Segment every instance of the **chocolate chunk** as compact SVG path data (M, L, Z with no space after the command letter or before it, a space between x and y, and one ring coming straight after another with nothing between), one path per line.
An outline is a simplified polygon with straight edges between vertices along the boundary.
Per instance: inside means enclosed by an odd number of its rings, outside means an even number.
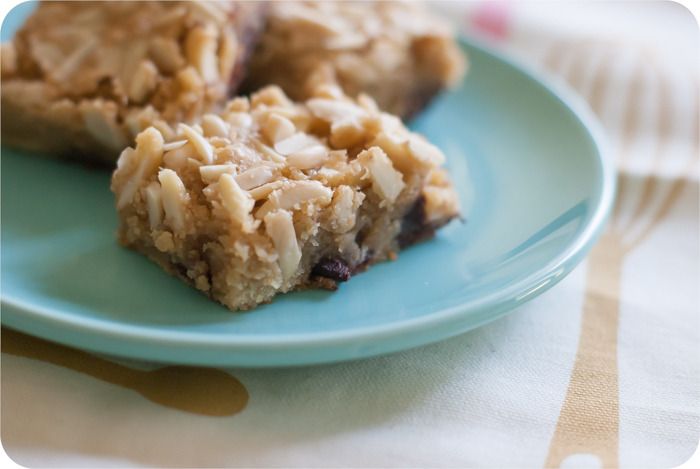
M348 281L352 273L349 267L345 261L339 258L323 258L316 264L312 270L312 275L331 279L337 281Z
M173 262L172 265L177 275L179 275L182 279L187 280L189 279L188 274L188 267L182 263L177 262Z
M402 249L423 240L433 237L435 233L434 227L427 223L425 208L425 198L421 195L416 201L412 207L403 218L400 232L398 238L399 245Z

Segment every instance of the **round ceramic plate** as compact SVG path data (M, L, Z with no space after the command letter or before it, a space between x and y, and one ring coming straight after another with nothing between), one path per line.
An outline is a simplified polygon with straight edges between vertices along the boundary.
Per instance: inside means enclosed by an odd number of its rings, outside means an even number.
M411 125L446 151L451 176L460 194L467 222L452 222L432 240L403 251L397 261L383 263L341 285L336 292L315 291L286 294L248 313L232 313L167 274L144 258L115 244L117 220L109 187L109 173L2 149L2 324L68 345L119 356L173 363L240 366L284 366L355 359L405 349L453 336L492 320L553 286L583 258L601 229L613 196L613 169L602 155L597 125L583 105L522 68L477 45L464 42L472 67L463 84L440 98Z

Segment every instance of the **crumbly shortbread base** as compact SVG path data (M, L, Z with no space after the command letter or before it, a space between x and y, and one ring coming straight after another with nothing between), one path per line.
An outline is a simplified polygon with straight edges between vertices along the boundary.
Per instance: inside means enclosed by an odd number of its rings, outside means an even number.
M135 135L150 125L157 125L166 133L169 123L190 121L205 113L220 107L242 80L245 63L262 27L264 5L244 2L42 2L13 39L2 47L2 137L5 144L49 155L67 157L88 162L113 165L121 150L132 143Z
M248 309L272 299L277 294L304 288L332 288L376 262L394 257L401 248L431 235L435 229L458 215L457 195L442 168L443 154L419 135L409 132L398 119L379 111L372 100L363 95L355 101L345 97L337 86L318 87L313 98L299 105L292 102L277 88L271 86L253 95L250 99L236 98L221 115L206 114L197 126L180 125L171 139L152 127L139 134L136 147L124 150L112 179L120 220L119 242L148 256L160 265L233 310Z
M416 114L440 91L456 83L464 74L466 62L447 23L429 12L418 3L389 1L367 2L290 1L272 3L266 29L252 59L244 88L254 90L269 84L281 86L292 99L306 99L319 82L337 82L350 97L365 93L373 97L383 110L406 119Z

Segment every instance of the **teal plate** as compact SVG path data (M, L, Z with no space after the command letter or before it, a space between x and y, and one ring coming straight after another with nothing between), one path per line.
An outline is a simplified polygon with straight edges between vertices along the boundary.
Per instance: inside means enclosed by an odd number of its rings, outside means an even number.
M116 220L108 173L3 149L1 157L2 186L1 269L2 324L56 342L111 355L164 362L221 366L285 366L349 360L401 350L454 336L492 320L552 287L580 262L599 234L614 197L614 170L603 154L598 126L588 110L574 96L548 84L533 73L474 43L463 41L471 63L470 74L460 86L437 100L411 125L447 152L449 171L459 191L468 223L452 222L436 238L401 253L397 261L383 263L341 285L337 292L310 291L283 295L249 313L232 313L165 273L144 258L115 244Z

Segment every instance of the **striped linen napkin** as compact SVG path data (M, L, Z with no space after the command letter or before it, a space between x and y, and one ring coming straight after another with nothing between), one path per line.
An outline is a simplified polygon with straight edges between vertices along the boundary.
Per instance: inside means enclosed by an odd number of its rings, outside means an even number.
M96 467L142 465L170 466L438 467L671 467L685 462L696 449L700 435L700 344L698 156L698 28L689 11L674 3L490 3L438 4L461 22L467 34L476 35L570 85L587 100L606 128L619 169L619 195L609 227L587 261L555 288L501 320L451 340L410 351L352 363L281 370L219 370L168 368L115 362L9 331L2 331L2 446L15 461L26 466Z

